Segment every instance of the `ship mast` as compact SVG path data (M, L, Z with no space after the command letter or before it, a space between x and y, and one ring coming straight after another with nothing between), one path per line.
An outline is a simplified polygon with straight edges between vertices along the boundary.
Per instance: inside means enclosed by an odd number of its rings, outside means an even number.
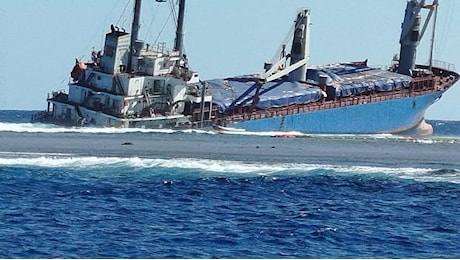
M130 42L129 53L128 58L128 62L127 66L128 72L132 72L134 70L132 67L132 60L134 55L136 51L135 48L135 44L138 38L139 29L140 25L139 25L141 6L141 0L135 0L134 9L134 14L132 24Z
M174 51L178 51L180 54L181 57L183 53L183 28L185 12L185 0L180 0L179 3L179 11L177 23L176 34L174 49Z
M433 55L435 36L436 32L436 28L438 9L438 0L435 0L433 4L434 10L435 8L434 14L434 18L432 32L430 49L429 66L430 70L432 70L433 62ZM431 16L431 11L430 14Z

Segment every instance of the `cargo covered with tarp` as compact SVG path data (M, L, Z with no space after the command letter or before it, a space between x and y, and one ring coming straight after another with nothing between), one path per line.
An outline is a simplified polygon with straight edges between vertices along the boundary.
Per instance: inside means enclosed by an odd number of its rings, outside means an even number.
M408 76L384 70L369 67L359 64L349 63L347 64L337 64L318 67L308 69L307 74L307 82L315 85L319 85L322 77L326 85L335 87L335 93L336 97L345 97L362 94L368 92L381 92L390 91L407 88L409 87L412 79Z
M214 103L218 105L218 112L223 113L237 107L243 107L253 105L260 109L266 109L291 105L296 104L304 104L318 101L323 97L322 92L318 87L312 86L301 82L274 81L262 84L258 90L259 79L248 77L238 77L240 78L216 79L207 81L208 86L212 93Z

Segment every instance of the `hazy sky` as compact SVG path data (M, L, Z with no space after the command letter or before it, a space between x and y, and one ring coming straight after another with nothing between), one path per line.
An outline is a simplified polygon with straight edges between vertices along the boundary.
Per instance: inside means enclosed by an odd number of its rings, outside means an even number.
M185 46L191 67L200 72L202 80L261 72L265 61L270 61L289 31L297 11L304 7L311 9L312 19L310 64L315 65L369 59L370 65L389 65L394 54L399 51L399 34L406 4L404 0L197 0L188 0L186 9ZM57 90L66 90L70 72L76 57L89 61L92 49L102 49L104 37L112 23L129 30L132 11L132 0L5 0L0 3L0 109L45 109L47 93ZM460 3L455 0L440 0L435 58L455 65L460 72ZM174 30L171 23L164 27L170 13L170 3L158 3L153 0L143 0L140 37L151 43L165 41L170 48L173 44ZM460 83L443 95L442 99L428 110L426 116L430 119L460 120ZM428 59L429 34L427 34L418 53L418 62L425 64Z

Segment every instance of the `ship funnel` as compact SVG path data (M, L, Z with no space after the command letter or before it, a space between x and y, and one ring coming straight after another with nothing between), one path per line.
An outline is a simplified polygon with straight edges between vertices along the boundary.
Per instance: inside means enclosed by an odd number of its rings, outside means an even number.
M293 71L289 73L289 81L305 81L306 79L307 65L309 57L310 26L310 10L304 9L298 13L297 18L295 22L295 27L294 34L290 56L290 66L299 63L303 63L303 65Z

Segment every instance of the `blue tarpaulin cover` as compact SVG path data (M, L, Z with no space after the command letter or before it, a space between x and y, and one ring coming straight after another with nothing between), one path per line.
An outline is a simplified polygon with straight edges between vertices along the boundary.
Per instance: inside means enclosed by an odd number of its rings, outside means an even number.
M336 87L336 97L346 97L372 91L381 92L394 90L408 88L412 79L412 77L380 69L368 67L363 65L350 63L352 64L338 64L319 67L312 69L308 69L307 76L307 82L313 84L319 84L319 79L320 75L325 76L327 84Z
M258 102L255 104L257 108L264 109L275 107L280 107L295 104L301 104L318 101L323 97L319 88L304 83L283 81L281 80L266 83L261 86L259 91ZM240 77L242 78L220 79L206 81L213 92L213 102L217 104L221 113L229 109L239 106L247 106L253 104L254 96L257 90L257 85L258 79L254 78Z
M254 101L254 97L257 91L259 79L252 75L223 79L216 79L207 81L213 96L213 102L218 105L218 111L222 113L239 106L248 106L254 103L257 108L264 109L279 107L295 104L301 104L318 101L323 97L322 92L318 86L320 82L320 77L325 77L327 85L335 88L335 97L346 97L354 95L358 95L367 92L379 92L390 91L409 87L412 78L408 76L380 69L368 67L361 64L350 63L348 64L339 64L329 65L307 69L307 82L292 82L282 79L262 84L259 91L259 99Z

